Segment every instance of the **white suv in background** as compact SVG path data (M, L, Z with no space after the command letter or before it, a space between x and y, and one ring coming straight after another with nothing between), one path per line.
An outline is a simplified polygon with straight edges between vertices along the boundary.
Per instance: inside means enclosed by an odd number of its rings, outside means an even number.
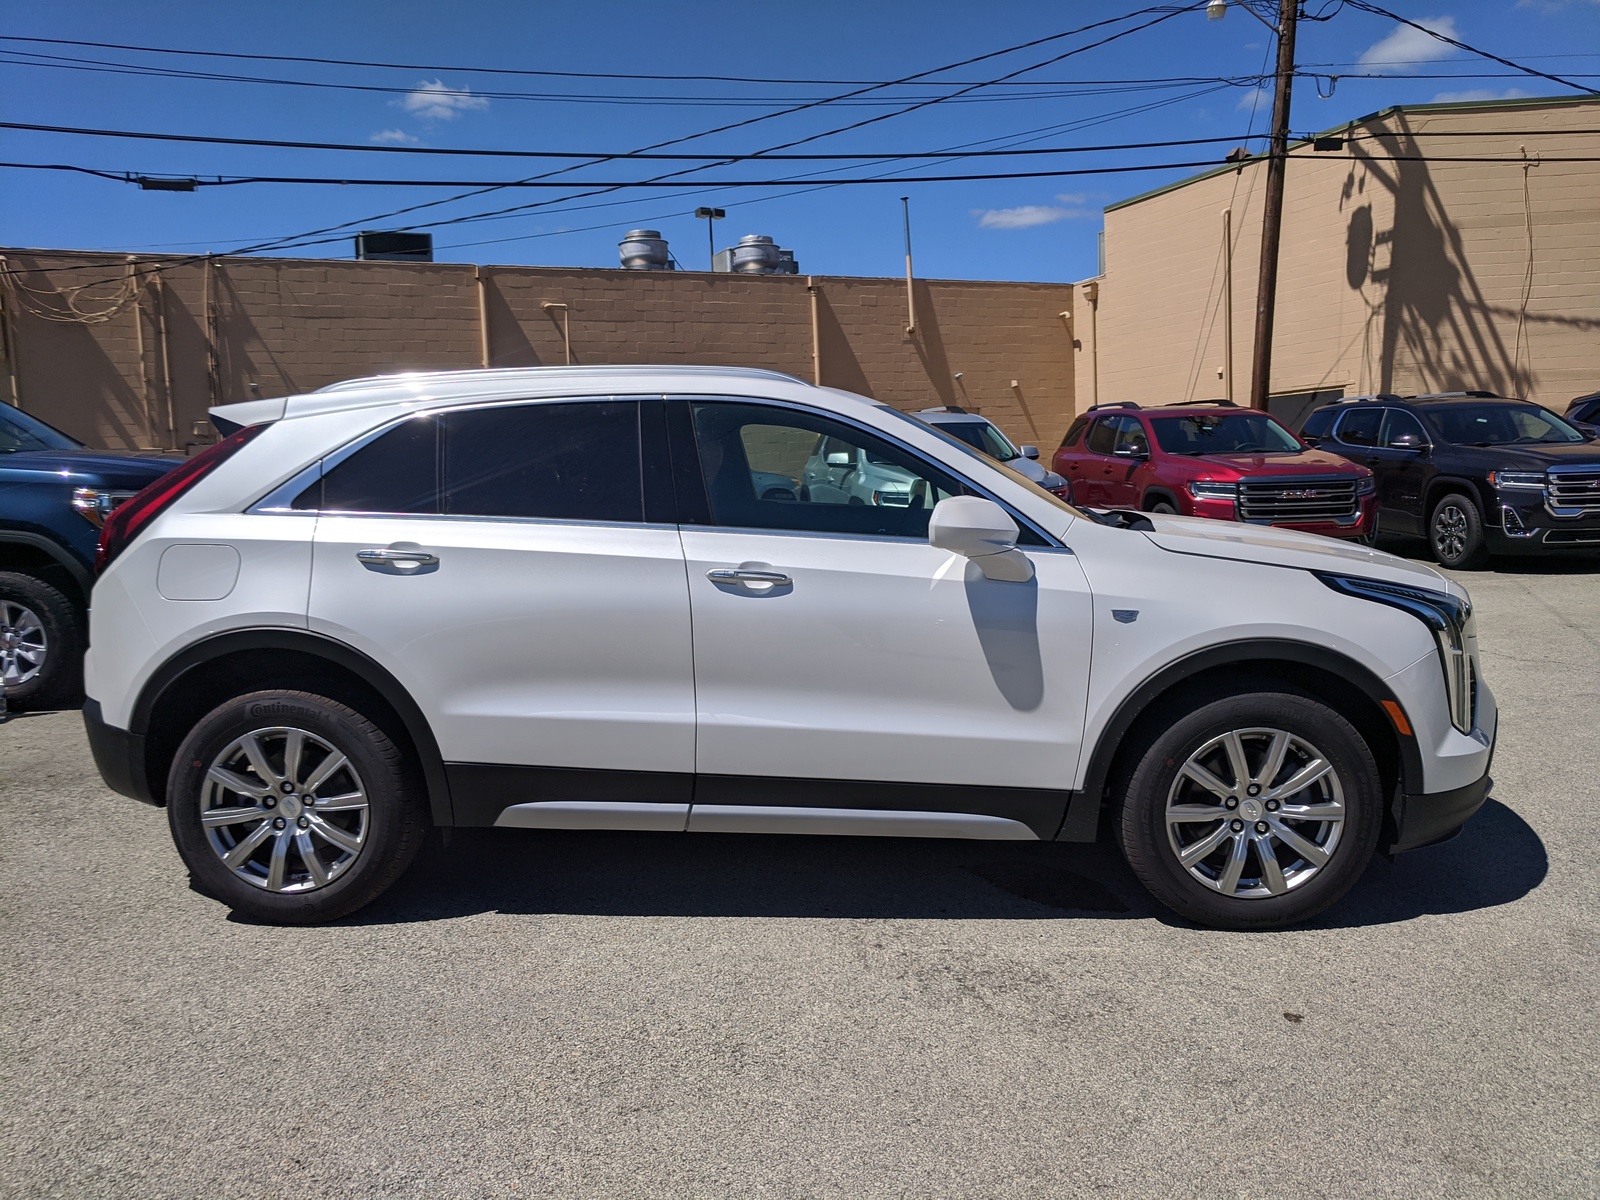
M408 867L429 825L1092 840L1108 820L1137 875L1163 904L1200 923L1247 929L1303 920L1340 898L1373 856L1447 838L1483 803L1496 723L1464 591L1432 570L1380 552L1283 531L1126 513L1094 518L884 404L759 370L611 367L480 371L383 377L213 411L226 437L115 510L105 524L93 601L85 718L100 771L115 790L167 808L173 837L198 886L239 911L280 923L331 920L372 901ZM799 477L823 445L891 467L910 483L905 504L875 505L770 484Z
M1045 489L1064 497L1068 490L1065 478L1041 464L1039 447L1025 443L1019 448L992 422L955 404L917 410L912 415L962 443L1003 463Z

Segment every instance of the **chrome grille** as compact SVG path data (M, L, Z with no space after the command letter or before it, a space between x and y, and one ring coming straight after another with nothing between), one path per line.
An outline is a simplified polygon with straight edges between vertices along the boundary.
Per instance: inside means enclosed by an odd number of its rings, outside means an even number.
M1273 524L1321 522L1353 517L1358 509L1357 480L1349 477L1330 478L1302 478L1242 481L1239 485L1239 512L1241 520Z
M1600 514L1600 466L1587 466L1570 470L1552 469L1548 475L1547 506L1553 514L1559 517L1587 516Z

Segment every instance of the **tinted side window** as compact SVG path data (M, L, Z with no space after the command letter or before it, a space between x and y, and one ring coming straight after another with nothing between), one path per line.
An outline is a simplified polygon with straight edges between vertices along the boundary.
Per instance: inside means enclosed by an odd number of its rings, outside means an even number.
M326 472L321 480L307 488L293 503L294 509L376 513L430 514L439 512L438 465L438 419L430 416L411 419L386 432Z
M1377 408L1362 408L1348 411L1344 415L1337 428L1337 439L1352 446L1377 446L1379 430L1385 409Z
M1332 408L1323 408L1314 411L1306 418L1301 431L1303 436L1318 437L1325 437L1331 429L1334 419L1338 414L1339 410Z
M1081 438L1088 423L1087 418L1079 417L1074 421L1065 434L1061 443L1061 449L1077 445Z
M930 511L939 500L965 492L960 483L937 467L872 434L814 414L758 404L701 402L692 404L694 430L710 508L710 524L730 527L917 538L926 538Z
M1110 455L1114 444L1116 423L1113 418L1103 417L1093 422L1086 440L1086 448L1093 453Z
M444 512L453 515L633 522L643 520L638 405L636 401L594 401L569 403L541 403L447 413L441 439Z
M1397 409L1390 409L1387 414L1382 431L1382 444L1387 447L1393 447L1398 437L1409 434L1417 440L1413 445L1427 442L1427 438L1419 421L1411 413Z

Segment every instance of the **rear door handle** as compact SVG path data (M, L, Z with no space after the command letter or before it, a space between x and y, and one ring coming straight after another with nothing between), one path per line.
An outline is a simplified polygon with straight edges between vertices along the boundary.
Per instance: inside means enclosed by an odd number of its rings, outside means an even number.
M789 575L778 571L741 568L718 568L707 571L707 578L714 583L731 583L760 584L774 587L791 585L792 581Z
M440 560L436 554L426 551L389 548L369 548L358 551L356 557L362 565L372 569L401 574L420 573L438 566Z

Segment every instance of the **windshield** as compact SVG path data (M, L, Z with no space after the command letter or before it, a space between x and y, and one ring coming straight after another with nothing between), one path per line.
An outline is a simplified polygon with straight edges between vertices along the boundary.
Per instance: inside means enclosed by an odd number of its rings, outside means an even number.
M1566 444L1586 441L1583 435L1552 413L1533 405L1500 403L1454 404L1420 409L1421 413L1440 439L1447 442L1477 446L1544 444Z
M1019 452L997 428L985 421L965 421L948 423L940 422L933 426L940 431L1002 462L1010 461L1020 456Z
M876 411L888 414L935 434L951 445L976 458L980 459L985 466L1000 473L1010 480L1028 489L1032 494L1049 502L1055 507L1076 517L1086 517L1086 512L1062 499L1019 472L959 439L949 435L946 427L928 424L886 405L879 405Z
M81 443L32 416L17 409L0 406L0 453L27 451L77 449L83 447Z
M1154 416L1150 418L1158 444L1164 452L1176 455L1198 455L1252 453L1297 453L1305 449L1297 439L1268 415L1260 413L1220 414L1201 413L1187 416Z

